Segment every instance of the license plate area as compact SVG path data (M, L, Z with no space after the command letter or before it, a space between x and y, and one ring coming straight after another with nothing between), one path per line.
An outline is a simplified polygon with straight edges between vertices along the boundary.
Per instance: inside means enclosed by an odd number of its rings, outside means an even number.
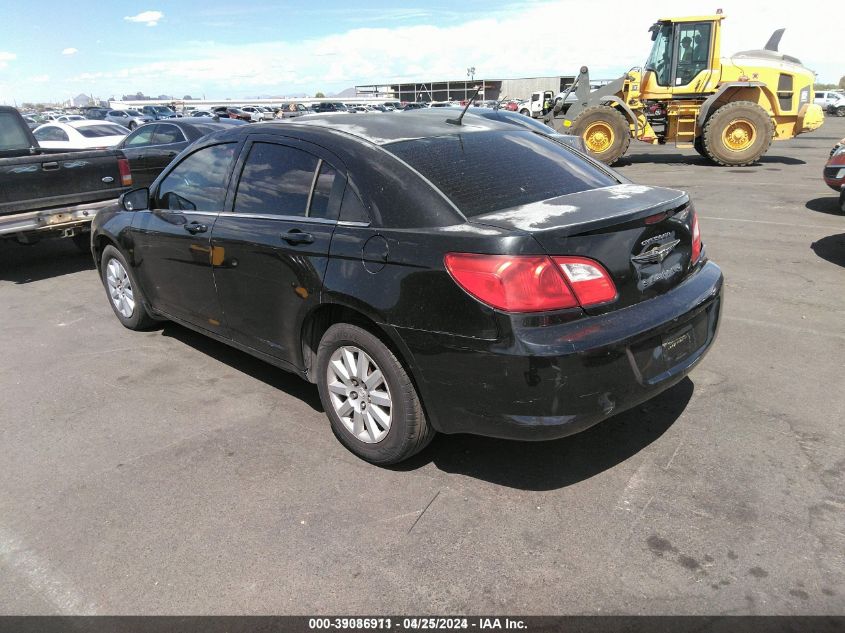
M695 339L695 330L691 324L681 330L662 337L661 344L664 361L671 366L687 357L698 348Z
M633 345L629 349L629 356L638 379L641 383L650 384L661 381L664 375L675 367L682 364L706 345L712 336L715 325L713 306L710 306L685 323L667 333L654 336Z

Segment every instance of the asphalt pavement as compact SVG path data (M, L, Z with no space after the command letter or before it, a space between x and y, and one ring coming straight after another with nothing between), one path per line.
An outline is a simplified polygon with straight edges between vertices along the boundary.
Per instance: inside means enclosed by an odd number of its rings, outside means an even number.
M125 330L114 317L91 261L63 240L28 247L0 244L0 614L415 614L502 613L525 614L845 614L845 220L820 175L831 146L845 135L845 119L828 119L820 130L774 146L757 166L725 169L707 164L691 150L635 144L619 170L635 182L687 189L695 200L708 255L725 270L726 297L720 334L711 352L689 378L656 399L568 439L532 444L465 436L441 436L415 459L392 470L371 466L348 453L333 437L313 385L171 323L145 334Z

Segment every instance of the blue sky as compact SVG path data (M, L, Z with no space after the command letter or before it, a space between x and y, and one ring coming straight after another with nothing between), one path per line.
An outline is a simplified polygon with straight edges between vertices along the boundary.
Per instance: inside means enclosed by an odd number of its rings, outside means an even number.
M468 66L476 66L478 77L513 77L572 74L586 62L597 77L613 77L643 62L650 46L647 28L657 17L700 13L716 8L685 0L660 1L633 9L630 0L501 2L473 0L405 4L327 0L317 3L300 0L294 2L191 0L172 2L100 2L43 0L37 4L4 1L0 26L0 102L62 100L82 92L103 98L136 92L240 99L254 96L338 91L356 84L402 80L463 79ZM787 26L781 48L818 72L820 81L837 81L845 71L845 53L831 54L830 41L841 42L841 19L819 20L815 12L795 16L794 4L772 0L722 1L726 16L722 53L761 47L775 27ZM825 11L845 12L828 4Z

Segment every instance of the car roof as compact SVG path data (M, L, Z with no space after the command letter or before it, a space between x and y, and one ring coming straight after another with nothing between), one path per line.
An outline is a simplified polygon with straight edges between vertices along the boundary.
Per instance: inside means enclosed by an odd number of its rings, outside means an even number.
M216 120L211 117L182 117L151 122L145 125L175 125L178 127L188 127L196 125L220 125L220 127L241 125L234 120L228 119L220 119Z
M97 125L107 125L120 127L119 125L109 121L84 119L85 120L57 121L50 121L43 124L34 130L35 131L48 127L57 127L67 132L71 132L76 133L79 128L89 127ZM116 133L112 136L119 136L119 133ZM128 134L129 130L126 130L126 134Z
M513 125L477 116L467 111L460 126L445 121L456 118L460 113L459 108L438 108L433 110L426 109L393 116L356 117L343 113L305 115L282 122L265 124L279 126L319 126L354 136L378 145L384 145L394 142L424 138L490 131L514 131Z
M118 125L108 121L98 120L85 119L81 120L74 120L66 122L59 122L59 124L67 125L74 128L87 127L97 125Z

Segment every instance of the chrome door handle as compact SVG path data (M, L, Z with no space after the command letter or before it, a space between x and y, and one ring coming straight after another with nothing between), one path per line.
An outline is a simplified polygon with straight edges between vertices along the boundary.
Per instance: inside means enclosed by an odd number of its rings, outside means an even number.
M182 226L188 232L192 234L205 233L208 229L207 225L200 223L196 222L192 222L188 224Z
M292 245L313 243L314 239L310 233L305 233L298 229L292 229L285 233L281 234L281 238Z

